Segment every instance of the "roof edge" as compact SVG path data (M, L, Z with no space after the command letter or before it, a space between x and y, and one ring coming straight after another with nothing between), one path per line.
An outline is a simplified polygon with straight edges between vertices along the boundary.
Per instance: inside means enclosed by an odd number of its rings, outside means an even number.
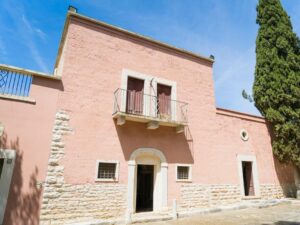
M112 31L118 32L126 35L133 38L139 39L151 44L168 49L169 50L195 58L201 60L205 61L211 64L212 64L216 61L208 57L205 57L187 50L170 45L140 34L132 32L127 30L95 19L90 17L79 14L74 12L68 11L64 26L64 27L61 39L55 64L55 68L57 68L62 52L66 37L67 31L69 26L70 20L73 17L84 21L90 23L103 27Z
M265 118L261 116L258 116L250 114L237 111L221 108L217 107L216 109L216 113L220 115L222 115L234 117L238 118L243 119L249 120L257 122L265 123L267 122Z
M0 69L1 69L18 73L29 75L35 76L43 78L57 80L61 80L61 77L59 76L54 75L36 71L22 68L9 65L4 64L0 64Z

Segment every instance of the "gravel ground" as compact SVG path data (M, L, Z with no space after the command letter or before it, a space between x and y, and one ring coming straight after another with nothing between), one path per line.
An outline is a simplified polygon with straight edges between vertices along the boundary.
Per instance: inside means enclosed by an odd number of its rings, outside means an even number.
M145 225L208 225L300 225L300 204L281 204L276 206L265 208L257 209L259 208L252 208L240 210L222 212L192 217L189 217L171 221L167 221L151 223L142 223Z

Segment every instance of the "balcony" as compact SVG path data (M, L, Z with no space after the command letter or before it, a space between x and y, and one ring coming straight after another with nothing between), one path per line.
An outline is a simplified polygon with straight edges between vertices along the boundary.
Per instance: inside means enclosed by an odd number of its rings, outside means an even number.
M46 78L56 80L61 80L61 77L30 70L2 64L0 64L0 99L19 101L35 104L35 100L30 97L30 92L34 77Z
M125 124L127 120L137 122L146 123L148 129L156 129L160 126L164 126L175 127L177 133L183 132L184 128L187 124L187 110L188 104L184 102L173 100L168 97L159 97L138 92L121 89L117 89L114 93L114 107L113 118L117 118L117 124L121 125Z

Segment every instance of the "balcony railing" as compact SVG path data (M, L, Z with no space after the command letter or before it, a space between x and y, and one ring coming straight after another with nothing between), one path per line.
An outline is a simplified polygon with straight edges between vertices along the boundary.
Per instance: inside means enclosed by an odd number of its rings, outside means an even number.
M187 120L187 112L188 104L184 102L173 100L168 97L160 97L152 95L144 94L143 92L139 92L121 89L117 89L114 93L114 109L113 116L121 115L126 117L126 119L144 122L151 121L155 121L162 125L173 126L186 125L188 121Z
M61 77L57 75L48 74L31 70L21 68L3 64L0 64L0 99L28 102L29 103L35 103L34 99L30 97L31 88L34 78L37 77L49 79L54 80L61 80Z
M28 74L23 74L13 71L11 71L5 68L0 68L0 94L3 95L19 96L24 97L28 97L29 95L30 89L32 82L32 76Z

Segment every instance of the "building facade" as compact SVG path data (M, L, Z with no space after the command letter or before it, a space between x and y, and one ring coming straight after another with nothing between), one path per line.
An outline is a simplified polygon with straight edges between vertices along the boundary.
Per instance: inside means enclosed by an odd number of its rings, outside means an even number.
M213 60L150 39L69 11L66 21L53 76L1 64L0 73L3 83L0 87L1 157L1 175L0 182L1 198L0 217L2 224L64 224L95 219L121 218L129 221L133 214L141 212L169 212L172 208L172 202L176 199L179 211L231 204L252 199L270 199L291 196L294 190L293 170L290 166L279 163L272 154L271 138L267 123L263 118L215 107L215 101L212 69Z

